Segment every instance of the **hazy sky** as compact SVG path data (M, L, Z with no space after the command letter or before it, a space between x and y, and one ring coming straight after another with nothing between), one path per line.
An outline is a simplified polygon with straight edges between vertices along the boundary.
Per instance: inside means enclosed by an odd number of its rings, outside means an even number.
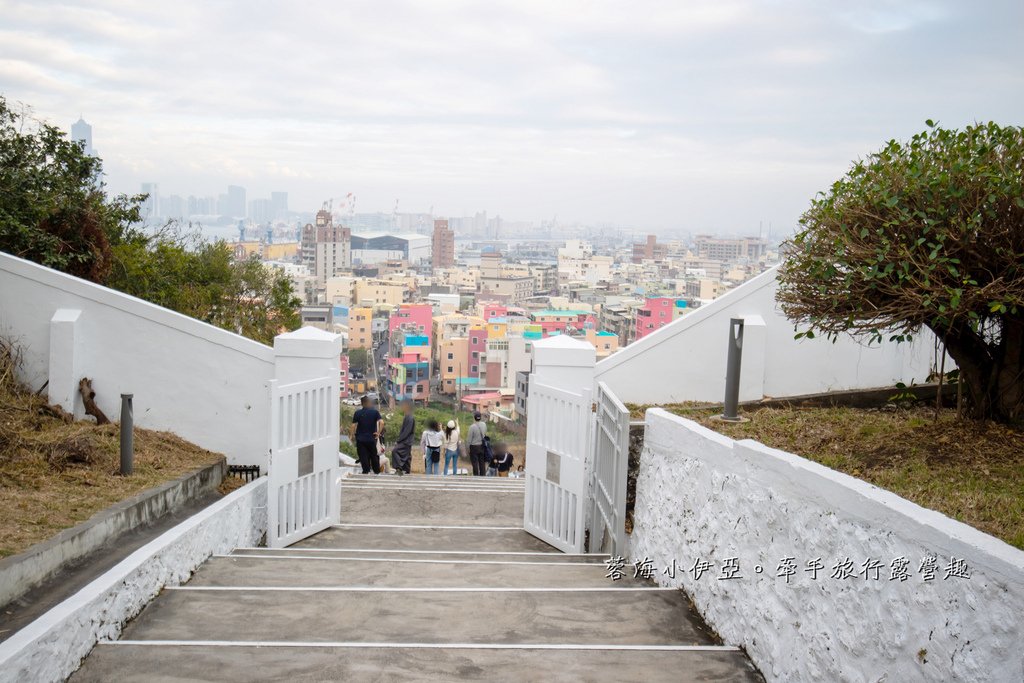
M571 2L560 0L377 2L70 2L0 0L0 92L66 129L81 113L94 127L94 145L104 159L111 189L135 192L142 181L157 181L163 194L215 195L230 183L247 187L249 199L286 189L292 208L313 208L326 198L356 192L358 211L398 209L456 216L482 209L511 218L614 223L630 227L750 232L761 218L780 228L792 226L812 195L843 173L852 158L921 129L927 117L955 127L977 120L1024 124L1024 1L853 0L848 2L761 0Z

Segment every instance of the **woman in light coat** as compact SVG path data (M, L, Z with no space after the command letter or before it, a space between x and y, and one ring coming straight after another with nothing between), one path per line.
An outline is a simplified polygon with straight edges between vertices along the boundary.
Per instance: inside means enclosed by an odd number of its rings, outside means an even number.
M425 463L425 473L428 475L438 475L440 468L441 452L444 445L445 436L436 420L431 420L427 428L423 431L421 439L421 446L423 450Z
M446 425L444 431L444 445L445 451L443 475L448 476L448 471L449 463L451 463L453 475L457 474L457 465L459 449L460 435L459 426L455 420L450 420Z

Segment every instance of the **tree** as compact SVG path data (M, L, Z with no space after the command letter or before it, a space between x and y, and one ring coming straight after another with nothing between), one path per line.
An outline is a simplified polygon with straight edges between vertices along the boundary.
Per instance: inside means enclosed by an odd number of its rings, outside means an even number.
M86 154L81 145L68 139L61 130L30 117L26 108L14 111L0 95L0 246L1 250L138 297L268 344L277 333L298 327L300 300L294 296L289 279L282 273L268 269L257 259L235 260L229 247L222 241L208 243L195 231L184 230L173 221L154 230L141 225L140 207L147 195L107 197L102 181L102 160Z
M370 360L368 350L363 348L351 348L348 353L349 357L349 368L353 371L364 373L368 371Z
M956 130L941 129L928 121L928 129L905 142L891 141L880 151L854 163L847 175L815 198L801 220L801 228L785 247L788 256L780 271L778 299L786 315L807 329L796 336L852 334L875 342L907 342L923 325L941 340L956 364L976 416L1017 423L1024 421L1024 129L987 123Z
M108 200L101 183L102 163L98 158L88 155L80 144L68 139L60 129L32 118L25 107L14 109L0 94L0 248L10 253L95 282L103 282L112 267L110 240L139 219L139 209L143 196L129 197L122 194Z
M125 239L113 245L114 262L108 286L264 343L271 343L275 335L299 327L301 301L294 295L290 280L282 273L269 269L255 256L237 261L225 241L205 242L196 231L185 231L169 223L151 235L134 229L125 232Z

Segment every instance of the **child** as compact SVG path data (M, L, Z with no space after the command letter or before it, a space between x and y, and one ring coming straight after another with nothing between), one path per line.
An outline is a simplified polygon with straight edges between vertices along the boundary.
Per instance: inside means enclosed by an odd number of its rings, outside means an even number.
M502 477L509 477L509 473L512 467L514 460L513 454L506 449L501 449L501 451L495 455L493 463L497 470L497 476Z

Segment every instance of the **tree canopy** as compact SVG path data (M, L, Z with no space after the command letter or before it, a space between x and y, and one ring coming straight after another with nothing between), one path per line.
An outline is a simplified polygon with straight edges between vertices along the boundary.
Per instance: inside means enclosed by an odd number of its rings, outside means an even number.
M80 144L69 139L62 130L32 117L27 107L12 107L0 94L0 250L124 292L268 344L276 333L298 327L300 300L294 296L290 281L282 273L267 270L258 259L234 260L232 250L222 241L210 243L200 239L197 231L188 231L173 223L153 229L141 225L140 206L147 196L107 195L102 180L102 160L86 153Z
M928 121L928 129L903 142L892 140L882 150L854 163L848 174L814 199L809 210L801 218L801 229L784 245L788 255L780 271L778 299L787 315L806 329L797 336L852 334L873 341L909 341L923 325L934 332L956 362L976 415L1014 422L1024 420L1024 129L982 123L958 130L940 128Z

